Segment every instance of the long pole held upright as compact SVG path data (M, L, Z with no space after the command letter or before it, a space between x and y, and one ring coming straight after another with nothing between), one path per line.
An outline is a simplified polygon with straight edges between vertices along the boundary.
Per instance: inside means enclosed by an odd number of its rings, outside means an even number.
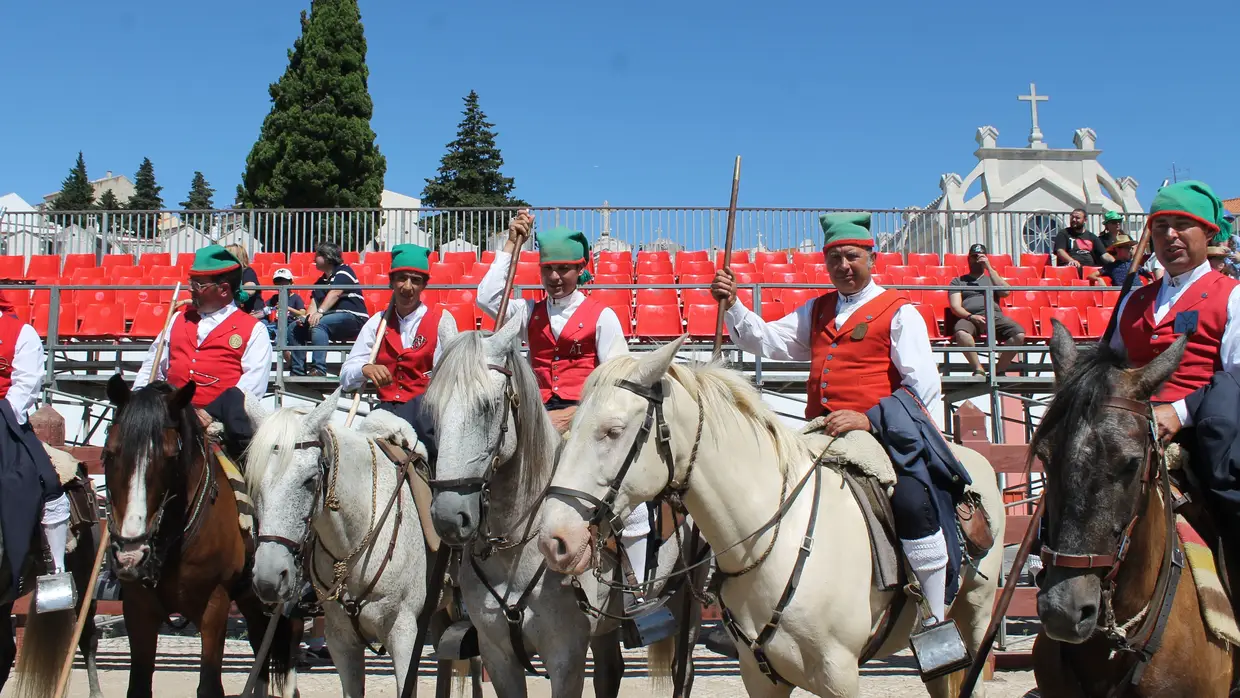
M1135 280L1139 274L1148 247L1150 243L1151 226L1147 223L1143 231L1133 255L1129 273L1125 279L1120 296L1117 300L1107 327L1101 340L1102 345L1109 345L1111 339L1117 326L1119 318L1119 306L1131 290Z
M730 203L728 213L724 253L722 268L730 270L730 260L733 249L741 163L741 156L737 155L735 160ZM717 360L721 355L725 315L727 310L726 301L720 299L718 311L712 356L712 360Z
M367 363L372 365L375 361L387 328L388 322L394 311L395 291L387 308L381 317ZM354 395L350 409L346 418L345 427L350 428L360 406L362 392L365 386L363 378L363 385L358 388Z
M164 325L152 364L148 382L153 382L156 378L164 350L168 345L170 341L169 332L176 310L181 304L178 298L182 283L178 282L175 287L172 299L167 312Z
M508 270L504 289L497 315L495 327L497 331L503 325L506 318L506 313L515 281L515 277L521 249L526 240L526 235L518 235ZM529 216L528 211L519 211L517 216L524 215Z

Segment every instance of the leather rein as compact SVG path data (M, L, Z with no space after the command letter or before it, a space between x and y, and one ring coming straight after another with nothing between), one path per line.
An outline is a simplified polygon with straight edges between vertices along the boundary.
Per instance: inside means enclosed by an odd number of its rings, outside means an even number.
M1040 556L1045 566L1098 572L1102 575L1103 631L1120 652L1135 654L1136 660L1109 695L1118 696L1139 684L1144 670L1158 649L1170 614L1185 560L1178 543L1172 493L1166 458L1158 432L1158 428L1151 403L1119 397L1109 397L1102 403L1101 407L1126 411L1146 420L1148 445L1141 473L1141 491L1133 516L1123 530L1113 552L1101 554L1093 553L1069 553L1055 550L1044 544ZM1158 486L1163 504L1166 535L1162 560L1152 596L1144 610L1123 624L1116 625L1112 602L1117 591L1116 576L1131 547L1131 534L1141 517L1141 503L1146 501L1151 486Z

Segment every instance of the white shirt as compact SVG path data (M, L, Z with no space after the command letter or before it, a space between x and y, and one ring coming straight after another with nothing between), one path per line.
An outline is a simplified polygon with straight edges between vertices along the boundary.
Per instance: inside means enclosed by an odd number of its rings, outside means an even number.
M5 398L10 404L19 424L27 422L27 413L34 407L36 397L42 386L45 368L45 354L43 344L35 329L30 324L24 324L20 330L17 339L11 366L11 385Z
M478 307L490 317L495 318L498 312L512 255L498 251L495 260L479 284L476 300ZM599 364L614 356L628 353L628 347L618 318L613 310L604 307L596 323L595 332L596 348ZM587 297L579 290L561 299L547 299L548 319L553 336L558 339L565 326ZM514 320L520 323L522 340L528 342L528 326L536 301L512 299L507 308L508 320Z
M267 392L273 356L272 346L266 326L262 322L256 323L241 359L242 375L235 386L260 400ZM212 331L234 312L242 312L236 305L230 304L214 312L201 314L197 327L197 340L200 345ZM165 342L162 331L151 346L133 385L133 389L137 390L150 382L152 366L157 348ZM155 376L155 380L166 380L169 362L169 347L165 346L160 358L160 364ZM175 326L177 312L170 327Z
M1155 323L1161 322L1176 303L1192 284L1207 274L1211 269L1208 260L1192 270L1177 276L1164 275L1155 299L1153 316ZM1220 357L1222 370L1229 371L1240 365L1240 324L1234 321L1240 314L1240 285L1230 292L1227 307L1227 319L1220 345ZM1183 428L1191 425L1191 417L1188 412L1185 399L1172 403ZM1111 338L1110 347L1116 350L1124 350L1124 344L1122 334L1117 327ZM1121 318L1128 302L1132 298L1131 294L1123 299L1117 311Z
M340 376L342 387L346 390L357 390L364 384L365 380L361 369L370 362L370 355L374 344L383 311L372 316L362 327L349 355L341 367ZM411 347L420 327L422 320L428 312L427 304L420 303L409 315L399 318L400 334L403 349ZM450 324L455 329L457 320L445 310L440 317L440 327ZM438 365L444 346L437 341L432 359L432 366ZM438 333L439 327L432 330Z
M781 319L769 323L737 301L725 314L725 321L733 342L743 350L772 360L811 361L811 345L812 309L815 301L811 300ZM890 357L902 378L902 383L920 399L937 424L942 418L941 380L931 347L924 319L912 305L905 305L896 311L892 320ZM838 294L835 328L841 328L853 312L886 290L871 281L864 289L850 296Z

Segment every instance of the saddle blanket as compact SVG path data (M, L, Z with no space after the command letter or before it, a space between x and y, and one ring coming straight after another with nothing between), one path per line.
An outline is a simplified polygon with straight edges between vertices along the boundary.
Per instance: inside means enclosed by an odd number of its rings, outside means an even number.
M254 509L242 471L223 451L217 442L211 442L211 449L225 474L234 493L238 511L238 519L243 535L248 537L254 534Z
M1198 533L1188 523L1182 515L1176 515L1176 530L1182 542L1197 592L1203 620L1209 631L1217 638L1236 647L1240 647L1240 629L1237 625L1231 604L1221 582L1214 557L1209 547Z

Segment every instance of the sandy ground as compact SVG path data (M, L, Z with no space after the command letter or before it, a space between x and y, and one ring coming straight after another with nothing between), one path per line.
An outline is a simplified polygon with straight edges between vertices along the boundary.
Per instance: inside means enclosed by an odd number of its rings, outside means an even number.
M154 694L163 698L190 698L196 694L198 642L196 638L163 636L160 642L159 671L155 674ZM926 695L907 652L888 660L871 662L862 671L862 694L864 698L891 698ZM745 695L736 662L698 648L694 695L715 698L731 698ZM99 658L102 685L105 696L125 696L127 682L128 647L124 638L101 640ZM300 695L304 698L323 698L340 695L340 686L331 663L302 667L299 676ZM225 660L225 689L229 696L238 696L243 689L252 657L248 643L230 640ZM398 695L390 658L367 657L367 696L388 698ZM652 685L646 674L643 651L626 652L627 677L620 693L622 698L650 698ZM989 686L989 694L998 698L1014 698L1024 695L1034 687L1032 672L1001 672ZM425 658L420 669L419 695L434 695L433 663ZM74 698L88 698L85 669L78 663L68 695ZM531 698L550 697L549 685L545 679L532 677L527 681ZM484 684L484 696L495 696L489 684ZM587 680L586 696L594 696L592 687ZM808 696L806 692L796 691L795 696Z

